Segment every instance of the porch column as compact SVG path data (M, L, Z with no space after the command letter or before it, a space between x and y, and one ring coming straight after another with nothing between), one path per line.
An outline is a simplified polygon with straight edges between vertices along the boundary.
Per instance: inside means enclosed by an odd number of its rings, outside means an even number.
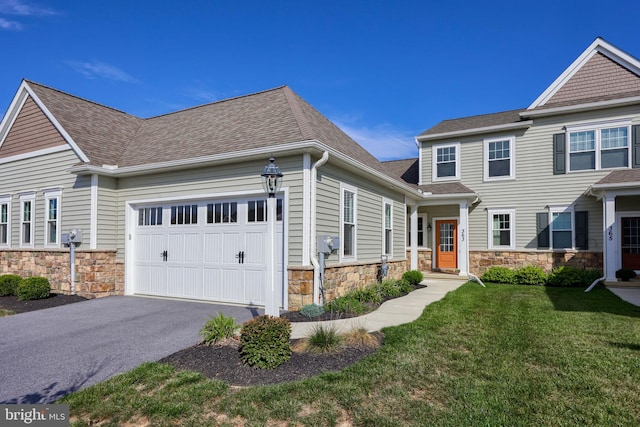
M604 207L603 229L604 251L603 256L604 268L605 280L614 282L617 281L615 274L618 268L619 262L618 258L619 237L617 236L618 232L616 225L615 195L606 193L603 199Z
M417 205L411 205L410 208L410 266L411 270L417 270L418 268L418 207Z
M469 236L468 229L468 202L459 202L459 213L460 223L458 229L458 263L459 275L466 276L469 274L469 249L468 240Z

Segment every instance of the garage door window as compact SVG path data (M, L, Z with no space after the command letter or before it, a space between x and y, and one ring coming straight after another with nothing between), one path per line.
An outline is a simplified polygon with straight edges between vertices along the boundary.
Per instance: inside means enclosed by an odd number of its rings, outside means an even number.
M171 225L180 225L197 224L198 220L197 215L198 206L194 204L192 205L180 205L171 207Z
M151 226L162 225L162 207L150 207L148 208L143 208L139 209L138 226Z
M237 223L237 202L223 202L221 203L215 203L207 204L207 224Z
M265 200L260 200L256 201L248 201L248 222L252 223L259 222L266 222L266 204Z

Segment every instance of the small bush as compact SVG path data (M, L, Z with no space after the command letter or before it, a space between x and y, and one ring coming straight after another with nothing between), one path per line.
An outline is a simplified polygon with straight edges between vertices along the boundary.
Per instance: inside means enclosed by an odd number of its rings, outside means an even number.
M12 296L16 295L18 285L19 285L23 278L17 275L8 274L0 276L0 296Z
M399 280L398 279L397 283L400 290L403 294L407 294L413 291L413 287L409 281L403 278Z
M594 270L587 270L566 266L562 266L553 269L548 277L547 285L550 286L566 287L583 286L587 286L597 279L602 276L601 272Z
M41 277L30 277L22 280L19 284L17 288L16 294L19 300L32 300L48 298L50 295L50 290L51 288L48 279Z
M364 286L366 287L359 288L352 291L349 295L353 298L363 303L371 303L377 305L381 304L383 299L377 289L377 286Z
M376 348L380 346L381 342L377 335L372 334L368 332L367 328L363 327L357 327L342 335L344 341L344 345L351 346L359 348Z
M314 327L311 334L307 339L307 350L314 352L323 353L336 351L340 346L343 340L343 339L334 326L329 326L319 325Z
M303 306L300 310L300 314L310 318L312 318L320 316L325 312L324 308L322 305L314 304L308 304Z
M617 271L616 272L616 278L618 278L622 280L623 281L628 281L633 278L635 278L637 274L636 274L634 270L630 269L624 269L624 268Z
M401 288L399 282L395 280L386 280L376 286L378 292L382 298L396 298L400 296L404 293Z
M325 304L325 311L336 313L346 313L358 315L367 312L368 308L360 301L356 299L349 295L344 295L346 296L339 297Z
M411 286L415 286L421 283L424 278L424 276L422 272L418 270L410 270L403 273L402 278L403 279L407 281Z
M255 318L244 323L241 332L241 344L240 353L243 362L248 365L264 369L272 369L289 360L291 356L290 340L291 332L291 326L288 319L263 315Z
M530 265L518 269L515 273L515 283L517 284L538 286L546 284L547 280L547 275L542 268L537 266Z
M207 321L199 333L203 338L204 343L208 345L214 344L223 340L232 338L241 326L237 324L234 318L226 316L222 313L221 313Z
M515 271L506 267L498 266L492 266L481 277L482 281L487 282L503 284L515 284Z

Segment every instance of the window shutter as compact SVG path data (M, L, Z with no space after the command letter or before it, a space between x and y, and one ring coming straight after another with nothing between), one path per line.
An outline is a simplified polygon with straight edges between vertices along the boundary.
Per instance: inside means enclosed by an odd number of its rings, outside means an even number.
M588 211L575 211L575 244L577 249L588 250Z
M554 175L566 173L566 133L553 134L553 171Z
M640 168L640 125L633 125L632 128L632 168Z
M537 245L538 249L547 249L550 247L549 224L549 216L548 212L541 212L536 214Z

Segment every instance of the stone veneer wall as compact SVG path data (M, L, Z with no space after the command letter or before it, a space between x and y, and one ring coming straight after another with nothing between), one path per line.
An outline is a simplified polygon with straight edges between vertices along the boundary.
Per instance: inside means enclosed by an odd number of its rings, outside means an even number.
M69 258L70 254L68 250L1 250L0 255L0 274L16 274L23 277L42 276L49 280L53 292L71 294L70 271ZM124 263L116 261L116 251L76 250L76 274L75 289L77 294L86 297L92 298L124 293Z
M350 290L376 282L381 263L355 263L326 267L324 280L325 300L329 301L343 295ZM288 280L289 292L288 296L289 310L296 311L305 305L313 303L313 280L314 272L312 267L290 267L288 271ZM386 278L399 279L406 270L406 260L388 262L389 270Z
M432 270L432 250L429 248L418 248L418 270L423 272L427 272ZM411 270L411 250L407 248L406 253L406 270Z
M548 272L556 267L563 266L570 266L580 268L594 269L603 270L603 252L566 251L533 251L529 252L523 251L470 251L469 255L470 259L470 272L479 276L492 266L502 266L514 269L529 265L535 265L541 267Z

